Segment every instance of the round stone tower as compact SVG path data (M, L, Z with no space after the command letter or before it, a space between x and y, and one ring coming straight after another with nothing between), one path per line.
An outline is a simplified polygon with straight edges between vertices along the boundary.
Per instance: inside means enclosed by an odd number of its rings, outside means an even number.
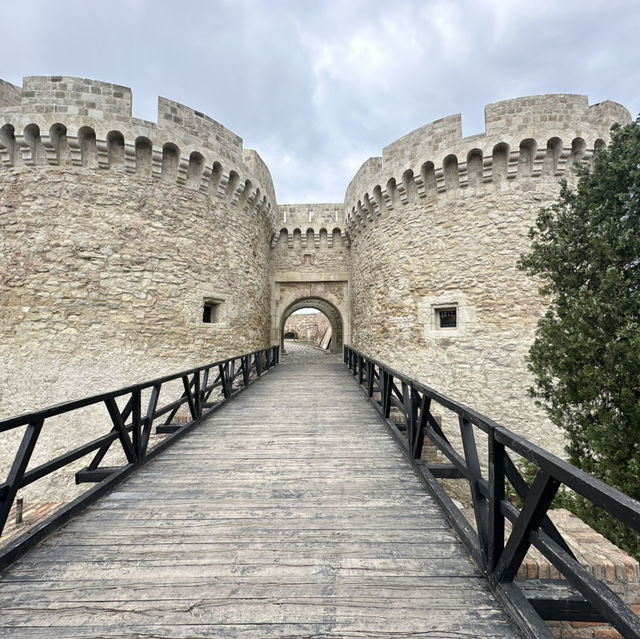
M353 346L487 414L534 441L561 454L563 439L526 394L531 381L525 360L538 318L546 307L538 292L538 284L516 268L519 256L529 248L528 232L540 208L556 200L562 178L572 179L572 166L587 162L607 142L611 124L630 122L629 111L611 101L589 106L585 95L543 95L504 101L485 107L485 133L462 138L460 115L451 116L422 127L384 148L381 157L367 160L348 187L345 200L346 228L351 240L351 325Z
M71 77L28 77L22 87L0 83L0 304L3 318L0 327L0 412L3 416L144 379L270 345L270 311L269 253L277 210L270 173L256 152L242 149L242 139L202 113L160 97L157 124L131 117L132 94L127 87Z

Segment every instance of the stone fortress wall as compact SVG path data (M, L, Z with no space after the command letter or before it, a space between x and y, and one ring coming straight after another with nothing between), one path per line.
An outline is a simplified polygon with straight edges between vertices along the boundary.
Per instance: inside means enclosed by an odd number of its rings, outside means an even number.
M344 227L343 204L279 204L280 218L278 222L279 232L273 239L271 256L272 276L272 341L286 347L282 339L285 321L292 311L305 307L315 308L325 314L331 323L333 335L332 352L341 352L343 344L350 341L350 255L349 240Z
M255 151L242 149L242 139L204 114L160 97L157 123L131 118L131 90L117 85L65 77L27 77L22 88L0 85L0 244L0 413L3 417L158 376L267 346L270 338L270 301L269 252L278 213L269 171ZM48 429L35 451L34 464L51 450L58 453L70 448L75 426L90 432L97 420L83 416L81 425L66 421ZM4 436L0 455L3 469L14 444ZM204 303L215 305L214 323L203 323ZM66 492L70 486L52 481L53 495ZM103 434L104 423L95 431Z
M563 454L563 438L526 394L532 381L524 363L538 319L546 307L538 295L538 284L515 268L519 256L529 248L528 232L540 208L556 200L561 178L572 179L571 166L589 162L595 151L605 145L613 122L630 122L629 111L611 101L589 106L586 96L550 95L509 100L485 107L486 133L462 138L460 115L448 117L416 130L384 148L381 157L368 159L351 182L345 197L346 226L351 242L352 342L353 346L477 409L553 452ZM440 312L456 310L457 326L440 327Z
M322 347L323 343L327 341L330 336L331 325L328 319L323 313L318 312L294 313L287 318L284 329L285 335L292 334L295 336L287 339L301 340L310 342L318 347Z
M274 237L272 243L272 265L275 270L298 270L312 267L316 270L330 269L348 271L350 264L349 240L344 227L343 203L336 204L279 204L280 219L276 222L279 232Z
M255 151L245 150L239 137L202 113L160 97L157 124L131 117L131 90L117 85L67 77L30 77L21 87L0 83L0 418L281 342L285 321L293 311L308 306L324 312L332 325L335 352L346 342L482 411L554 452L561 453L563 441L525 393L531 381L524 361L537 319L545 311L535 283L514 268L539 208L553 201L574 163L589 162L595 150L606 144L611 123L631 120L626 109L610 102L589 106L586 97L562 95L519 98L486 107L486 133L463 138L459 114L430 124L385 147L380 158L369 158L350 183L344 203L277 205L269 170ZM59 452L68 448L75 428L94 423L93 418L52 427L38 449ZM458 315L456 328L439 328L439 312L454 309ZM15 441L0 447L0 467L5 467ZM215 306L214 323L203 323L203 304ZM69 485L51 480L51 489L67 496Z

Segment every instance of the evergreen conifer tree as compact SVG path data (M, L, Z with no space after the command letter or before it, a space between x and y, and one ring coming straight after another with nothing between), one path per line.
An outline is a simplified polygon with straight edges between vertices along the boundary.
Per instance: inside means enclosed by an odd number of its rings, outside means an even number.
M640 118L633 124L613 127L610 146L596 153L592 168L578 167L578 183L573 191L564 182L557 203L541 211L531 232L531 251L520 259L519 268L542 279L541 292L550 302L547 312L538 325L534 342L529 353L529 367L536 379L531 393L546 410L552 421L566 433L568 458L570 462L636 499L640 499ZM577 497L572 508L591 526L634 555L640 556L640 536Z

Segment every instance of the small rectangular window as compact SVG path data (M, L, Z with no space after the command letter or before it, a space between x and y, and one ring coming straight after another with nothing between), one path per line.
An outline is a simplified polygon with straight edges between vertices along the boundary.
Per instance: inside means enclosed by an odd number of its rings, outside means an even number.
M453 307L447 308L441 308L436 310L438 317L438 328L457 328L457 308Z
M215 323L219 321L220 309L220 302L205 301L203 307L203 323Z

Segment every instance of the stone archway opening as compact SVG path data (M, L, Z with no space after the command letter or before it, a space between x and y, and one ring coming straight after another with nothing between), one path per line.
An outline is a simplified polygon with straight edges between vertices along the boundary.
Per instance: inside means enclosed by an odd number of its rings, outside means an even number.
M279 330L281 348L286 352L285 335L295 333L302 339L333 353L342 353L344 338L344 328L343 321L340 311L328 301L317 298L304 298L289 305L282 314ZM318 316L312 321L305 321L304 316L314 314Z

